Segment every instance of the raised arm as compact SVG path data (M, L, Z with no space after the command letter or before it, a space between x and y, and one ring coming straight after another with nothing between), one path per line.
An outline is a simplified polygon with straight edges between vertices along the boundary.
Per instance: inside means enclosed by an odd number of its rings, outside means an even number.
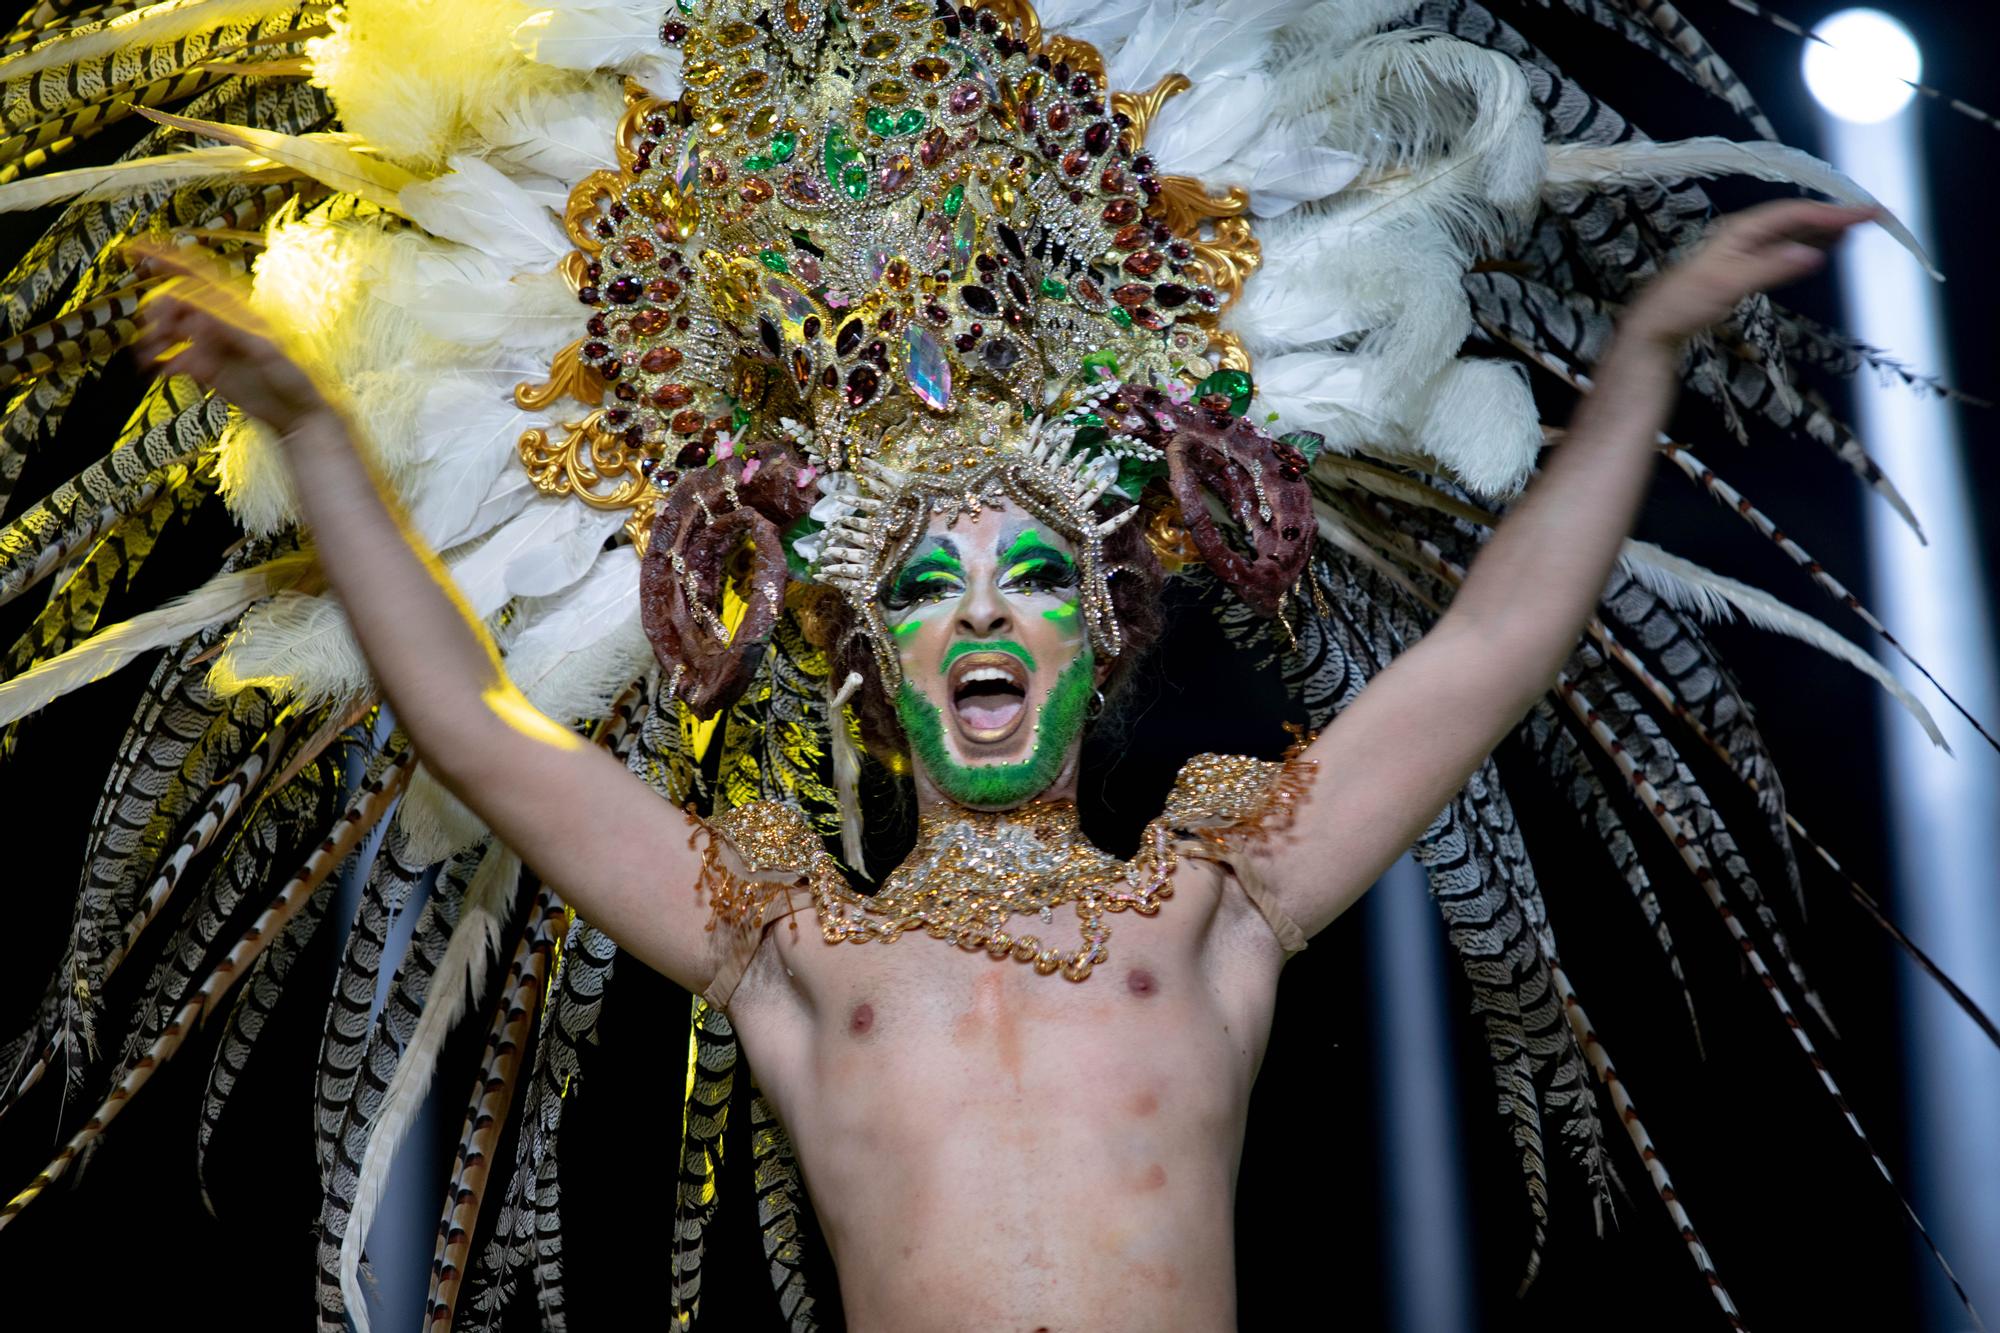
M1268 849L1262 870L1308 935L1322 928L1353 903L1415 839L1549 686L1592 612L1643 496L1661 431L1675 397L1680 344L1728 316L1743 297L1815 270L1827 244L1874 212L1799 201L1767 205L1725 219L1693 257L1656 279L1632 305L1561 445L1485 546L1445 614L1424 637L1375 678L1307 751L1320 770L1290 835Z
M284 349L228 282L174 252L148 248L140 255L153 270L175 276L149 304L139 352L214 388L279 434L321 568L340 601L379 683L426 765L572 906L644 961L691 990L707 985L714 972L706 906L693 889L699 864L683 820L608 754L537 711L510 683L491 640L460 598L440 563L409 530L354 443L356 426Z

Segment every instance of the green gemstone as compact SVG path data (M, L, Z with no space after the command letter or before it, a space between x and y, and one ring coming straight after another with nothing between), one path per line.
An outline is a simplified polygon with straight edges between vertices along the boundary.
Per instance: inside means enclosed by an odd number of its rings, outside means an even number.
M844 193L851 199L857 201L865 199L869 190L869 175L865 167L858 163L851 163L841 170L838 182Z
M1043 295L1055 300L1064 300L1068 294L1067 285L1052 277L1044 277L1040 283L1040 290Z
M776 164L772 158L761 154L756 154L745 158L742 163L743 170L750 172L761 172L771 170Z
M774 163L787 163L796 152L799 135L794 131L783 131L774 135L770 142L768 154Z
M952 186L945 195L943 202L943 211L947 218L955 219L961 210L965 196L965 188L962 182Z
M760 252L759 258L764 267L774 273L789 273L789 264L785 255L777 250L767 249Z
M870 107L866 112L864 118L868 130L879 137L888 138L908 136L920 132L928 125L928 117L921 109L907 108L899 114L885 107Z
M751 423L751 413L747 408L739 404L735 406L732 412L731 428L733 433L739 434Z
M1197 399L1213 394L1220 394L1228 398L1230 414L1240 416L1249 408L1253 390L1252 378L1248 373L1240 370L1225 369L1218 371L1201 381L1195 391Z
M1109 312L1111 319L1122 328L1130 328L1134 324L1131 314L1123 308L1115 308Z
M846 131L836 126L827 129L823 153L823 167L827 178L830 182L841 184L844 169L855 162L859 155Z

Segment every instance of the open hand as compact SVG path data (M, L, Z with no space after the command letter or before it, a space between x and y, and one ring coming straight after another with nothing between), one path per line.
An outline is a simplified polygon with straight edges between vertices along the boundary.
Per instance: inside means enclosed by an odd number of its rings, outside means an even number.
M307 418L330 410L328 399L314 379L284 347L276 332L248 305L247 284L216 264L203 252L135 240L126 250L139 271L169 279L149 293L144 303L136 350L143 363L188 375L280 433L290 432Z
M1644 288L1621 324L1628 334L1674 345L1728 318L1740 301L1756 292L1787 283L1815 271L1824 262L1825 251L1849 229L1880 216L1878 209L1839 206L1804 200L1769 203L1723 218L1691 256L1663 272Z

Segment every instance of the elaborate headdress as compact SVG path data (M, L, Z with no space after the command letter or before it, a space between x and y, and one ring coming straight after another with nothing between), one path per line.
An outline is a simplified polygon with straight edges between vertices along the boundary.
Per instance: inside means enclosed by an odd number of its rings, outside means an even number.
M830 743L853 728L822 634L819 583L869 615L882 572L931 512L1007 495L1081 543L1091 632L1112 653L1119 635L1090 546L1109 524L1141 522L1167 564L1208 580L1224 631L1279 669L1309 727L1320 728L1432 621L1544 440L1523 367L1581 384L1636 283L1698 239L1710 209L1698 179L1733 172L1866 199L1829 168L1779 144L1740 81L1670 3L1609 0L1522 9L1589 16L1745 118L1757 139L1652 142L1478 0L1045 0L841 0L169 0L155 5L39 6L0 45L0 209L65 205L49 234L0 282L1 486L131 335L143 286L117 248L131 234L176 234L254 268L257 301L367 423L367 446L538 709L588 727L676 806L792 801L829 837L843 829ZM66 1171L201 1020L229 1005L202 1111L204 1146L345 866L358 890L318 1068L319 1306L329 1329L352 1309L369 1218L450 1030L491 973L502 977L436 1248L432 1320L496 1311L525 1283L549 1324L563 1319L560 1129L617 954L416 766L300 542L286 470L267 440L181 376L151 383L112 448L0 532L0 602L61 571L47 607L6 655L0 722L164 646L106 783L64 960L37 1014L0 1052L0 1106L56 1071L92 1113L0 1224ZM1542 780L1611 854L1673 976L1681 973L1638 842L1660 835L1829 1090L1814 1038L1820 1003L1787 936L1783 895L1766 892L1684 751L1713 751L1754 796L1776 859L1797 880L1793 818L1751 713L1696 621L1730 607L1829 649L1924 710L1858 647L1770 596L1635 542L1572 659L1518 733ZM1474 997L1541 1253L1554 1143L1603 1196L1613 1161L1591 1090L1597 1078L1724 1317L1734 1306L1566 973L1500 770L1485 765L1416 845ZM1684 378L1733 436L1811 439L1907 515L1901 499L1808 381L1891 363L1762 297L1689 351ZM676 1316L693 1318L737 1058L728 1022L695 1000L674 1218L664 1225ZM219 491L247 537L194 595L92 636L109 588L151 554L167 520ZM798 1252L803 1199L783 1134L760 1097L750 1103L764 1249L794 1329L815 1326ZM1760 509L1676 443L1663 453L1872 627L1879 623ZM34 174L134 113L158 122L118 161ZM129 1011L106 1008L106 986L140 941L172 933ZM410 944L373 1015L388 919L420 899ZM518 1148L484 1189L508 1124Z
M566 222L584 260L579 297L598 309L561 380L599 407L557 449L538 431L522 447L543 489L577 488L576 462L586 456L596 478L642 476L609 493L633 504L638 541L656 507L664 540L648 562L649 631L698 713L730 704L747 684L761 638L775 626L787 567L770 548L781 538L799 575L840 590L874 638L885 682L898 674L875 594L934 513L1008 496L1079 545L1086 621L1103 656L1121 648L1100 555L1101 538L1133 517L1147 482L1196 468L1188 450L1166 447L1185 416L1212 472L1247 465L1262 482L1249 530L1273 525L1269 490L1297 490L1280 564L1295 582L1311 539L1297 452L1227 428L1249 398L1240 347L1215 326L1257 252L1244 224L1203 227L1239 207L1185 179L1164 180L1140 144L1153 113L1187 81L1171 75L1145 95L1113 93L1094 49L1061 38L1044 45L1033 11L1018 5L963 10L921 3L764 4L724 4L666 22L663 37L683 54L683 92L672 102L635 93L620 129L620 170L590 175L571 193ZM721 623L721 565L743 536L758 550L748 630ZM1214 393L1213 425L1180 404ZM785 485L825 495L807 515Z

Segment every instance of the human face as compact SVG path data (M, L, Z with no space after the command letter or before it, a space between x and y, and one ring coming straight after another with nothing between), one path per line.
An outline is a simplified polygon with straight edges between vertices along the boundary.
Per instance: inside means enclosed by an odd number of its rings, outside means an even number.
M938 796L977 809L1002 809L1069 786L1095 680L1095 664L1086 632L1074 549L1065 538L1010 504L998 504L949 523L939 516L890 580L883 604L903 673L896 706L924 784Z

